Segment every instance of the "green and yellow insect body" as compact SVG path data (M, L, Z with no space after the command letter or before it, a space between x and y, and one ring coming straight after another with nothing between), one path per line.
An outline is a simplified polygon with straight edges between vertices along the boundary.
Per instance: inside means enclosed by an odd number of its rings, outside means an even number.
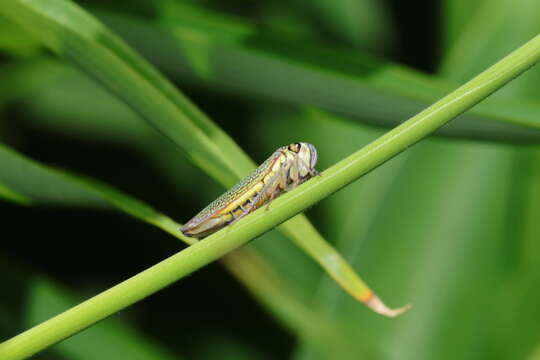
M236 221L265 204L270 202L281 194L291 190L318 173L314 168L317 161L317 152L313 145L302 142L282 147L275 151L263 164L228 191L210 204L180 229L184 235L198 238L202 238Z

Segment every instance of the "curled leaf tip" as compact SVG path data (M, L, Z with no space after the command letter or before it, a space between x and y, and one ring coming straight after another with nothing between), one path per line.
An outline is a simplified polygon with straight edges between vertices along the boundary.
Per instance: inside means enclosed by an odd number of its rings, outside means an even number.
M412 306L412 304L408 304L402 307L395 309L388 308L375 294L364 304L375 312L387 317L392 318L396 317L409 310Z

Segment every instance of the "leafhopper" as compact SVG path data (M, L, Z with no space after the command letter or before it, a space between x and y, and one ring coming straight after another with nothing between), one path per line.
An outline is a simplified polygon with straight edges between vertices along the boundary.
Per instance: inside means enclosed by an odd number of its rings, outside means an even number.
M293 189L318 173L314 168L317 161L317 152L314 146L308 143L302 142L291 144L278 149L254 171L229 190L206 207L179 229L184 235L197 238L203 238L238 220L262 206L269 203L283 193Z

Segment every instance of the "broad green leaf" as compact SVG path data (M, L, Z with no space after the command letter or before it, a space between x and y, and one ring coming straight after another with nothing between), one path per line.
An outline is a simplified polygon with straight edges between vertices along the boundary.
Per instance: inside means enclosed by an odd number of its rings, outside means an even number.
M539 314L527 306L540 298L540 274L534 264L540 256L540 249L537 245L538 233L536 218L540 215L539 210L535 203L537 198L539 175L537 170L539 157L537 149L525 148L513 155L514 164L512 182L513 186L509 187L508 213L520 215L507 217L505 232L513 239L505 248L508 274L499 296L492 301L496 304L494 312L504 315L491 318L492 358L497 356L503 359L510 358L524 358L530 353L540 337L540 328L537 321ZM476 68L485 67L496 56L516 46L522 37L539 32L538 2L525 1L511 2L503 0L482 3L475 15L468 18L462 30L456 33L456 37L444 54L442 71L445 76L456 78L465 77ZM537 100L536 92L539 72L536 68L530 76L515 82L498 95L498 100L502 97L529 97L533 102ZM459 52L482 55L460 57ZM479 167L483 159L477 159Z
M366 193L371 189L380 189L380 195L362 196L360 183L356 192L350 190L349 198L361 198L362 202L347 211L341 210L339 219L342 229L334 233L338 242L338 247L353 264L362 268L366 278L377 284L377 291L399 298L412 300L413 308L408 314L392 323L382 323L368 314L357 311L332 285L323 279L317 300L325 307L327 315L341 323L345 331L362 337L363 341L358 343L359 351L371 351L369 358L409 359L434 358L441 359L482 358L480 351L475 348L476 334L488 334L490 327L486 323L494 307L479 305L492 303L492 298L502 286L505 263L500 254L504 241L504 216L506 212L506 188L511 172L512 150L490 146L430 141L415 148L405 160L404 166L396 169L396 176L386 191L378 176L366 177L361 183ZM313 348L303 347L298 352L297 359L322 359ZM336 201L334 210L338 212L341 204ZM460 323L459 327L446 327L451 323ZM362 219L365 214L374 211L367 219ZM483 161L479 167L477 163L479 155Z
M168 15L161 30L151 23L122 16L102 16L106 21L140 51L167 72L187 81L253 98L299 105L313 105L364 123L387 127L396 125L450 91L457 86L453 83L424 75L401 66L374 59L366 55L322 47L301 41L293 41L258 33L254 26L191 7L182 7L174 16ZM494 101L488 100L441 129L439 133L470 138L488 139L513 142L520 141L537 141L540 134L540 105L516 100ZM167 56L160 55L165 51Z
M423 243L421 247L416 247L417 258L411 257L414 262L409 264L408 294L412 297L417 309L416 313L396 326L396 330L390 340L392 357L406 359L428 358L451 359L475 359L483 349L482 342L478 342L478 333L489 337L490 327L487 320L494 314L492 299L501 287L505 275L506 265L503 255L505 236L505 222L507 199L506 189L512 170L513 150L486 146L464 146L459 144L453 148L444 148L437 161L443 160L434 171L444 177L438 183L439 191L433 191L432 205L427 207L428 212L420 212L420 218L427 216L430 222L410 236L408 244ZM451 328L444 326L452 321L462 326ZM400 255L395 252L390 259L398 259ZM419 215L414 208L409 210L413 215ZM453 173L460 176L451 178Z

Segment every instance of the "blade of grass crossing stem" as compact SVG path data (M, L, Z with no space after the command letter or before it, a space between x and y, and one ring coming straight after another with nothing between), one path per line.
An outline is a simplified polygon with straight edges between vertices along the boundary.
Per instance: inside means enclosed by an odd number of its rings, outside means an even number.
M120 192L107 185L94 180L49 168L27 158L6 146L0 143L0 161L4 170L0 173L0 184L5 184L25 199L35 204L70 205L88 205L100 207L105 207L111 205L124 212L134 217L158 227L189 244L194 244L194 240L186 237L177 231L180 225L168 217L158 212L149 206L134 198Z
M98 295L59 315L23 333L0 344L0 355L3 360L21 359L37 352L144 298L222 256L326 197L360 177L404 150L477 103L535 64L540 60L540 36L537 36L505 58L439 101L355 153L326 170L321 177L315 178L275 200L270 210L260 209L237 222L234 226L218 232Z
M96 20L71 2L59 0L49 2L8 0L0 4L0 12L17 22L34 34L59 55L76 64L103 84L167 137L186 151L191 160L224 185L229 186L254 169L254 164L240 148L153 68ZM302 214L280 227L296 244L310 255L351 295L375 311L388 316L394 316L402 311L389 309L377 298L335 249L328 244Z

